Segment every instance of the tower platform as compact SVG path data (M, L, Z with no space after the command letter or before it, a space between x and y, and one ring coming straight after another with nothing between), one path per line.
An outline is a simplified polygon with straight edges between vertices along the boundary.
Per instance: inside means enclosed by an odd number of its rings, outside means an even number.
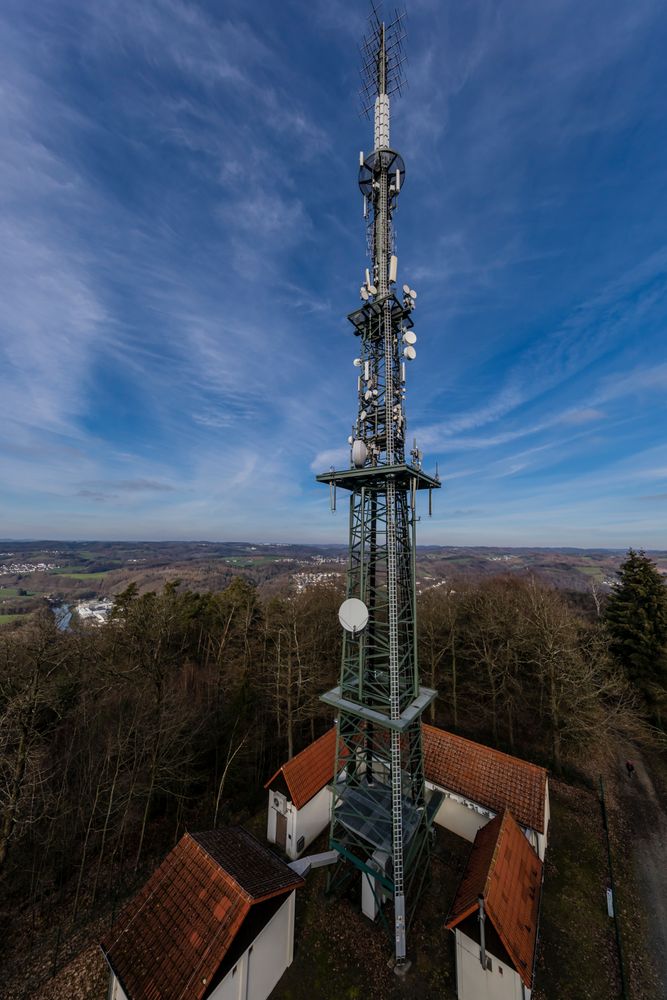
M360 469L352 468L346 470L332 471L317 475L316 480L322 483L335 485L345 489L356 490L365 487L377 490L383 489L387 480L392 480L395 486L399 488L410 489L414 483L417 490L432 489L437 489L441 487L440 479L426 473L422 470L410 464L367 466Z

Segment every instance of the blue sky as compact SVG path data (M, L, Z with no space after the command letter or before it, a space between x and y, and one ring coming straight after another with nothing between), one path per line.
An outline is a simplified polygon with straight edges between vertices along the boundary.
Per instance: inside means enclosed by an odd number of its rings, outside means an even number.
M355 342L344 316L356 306L366 253L356 177L359 149L371 145L371 126L357 116L358 42L364 26L365 2L194 0L5 0L0 11L0 290L0 537L346 541L347 516L329 514L327 491L313 482L314 472L346 464L345 442L355 411ZM400 279L417 288L418 358L409 368L408 417L431 470L438 460L445 487L419 528L422 543L667 547L667 59L667 7L662 0L450 0L409 0L407 91L393 106L392 142L406 160L407 179L396 218Z

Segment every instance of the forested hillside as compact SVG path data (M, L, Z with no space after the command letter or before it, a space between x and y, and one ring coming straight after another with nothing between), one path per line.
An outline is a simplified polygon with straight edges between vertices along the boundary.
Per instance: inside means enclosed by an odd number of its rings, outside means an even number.
M257 805L265 778L277 763L333 722L317 695L337 681L340 633L335 612L342 596L336 587L322 586L265 601L240 577L221 593L194 593L170 582L161 593L138 594L133 585L118 596L111 622L102 627L58 631L48 611L24 629L4 633L0 642L1 705L2 709L0 863L5 899L17 902L46 898L66 882L92 880L93 897L103 878L137 867L146 851L168 847L187 826L210 827ZM572 610L559 593L536 582L499 577L477 584L429 591L420 598L420 653L422 682L439 690L432 720L551 766L555 771L585 755L588 745L612 744L618 734L645 735L639 695L610 655L608 634L600 619Z

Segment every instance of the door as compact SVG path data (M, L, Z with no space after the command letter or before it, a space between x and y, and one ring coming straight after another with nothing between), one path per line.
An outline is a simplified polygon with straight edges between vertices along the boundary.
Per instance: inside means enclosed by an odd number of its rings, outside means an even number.
M287 816L281 813L276 813L276 842L283 851L286 851L287 829Z

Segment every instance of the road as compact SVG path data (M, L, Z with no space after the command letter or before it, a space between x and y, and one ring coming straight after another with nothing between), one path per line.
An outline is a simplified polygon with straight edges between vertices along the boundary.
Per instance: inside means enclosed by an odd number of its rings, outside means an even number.
M634 778L621 781L621 797L625 816L631 827L634 845L634 854L640 891L648 917L649 929L649 944L657 970L663 985L663 996L667 998L667 815L663 806L646 762L636 749L628 754L636 769ZM624 759L618 763L625 773Z

